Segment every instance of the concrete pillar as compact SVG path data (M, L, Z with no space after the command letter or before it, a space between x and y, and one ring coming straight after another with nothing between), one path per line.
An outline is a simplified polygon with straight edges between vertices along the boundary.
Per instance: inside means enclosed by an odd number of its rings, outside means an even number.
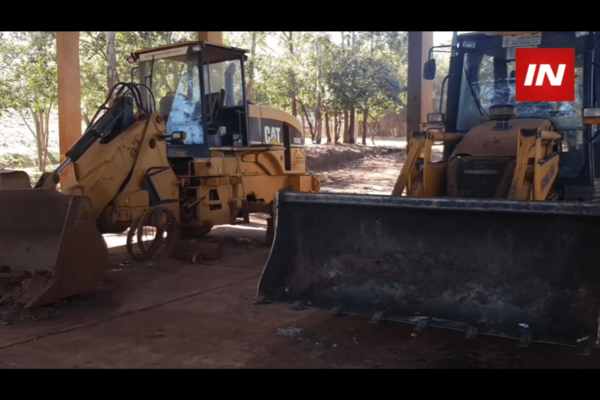
M422 79L423 65L428 59L429 50L433 45L433 32L409 31L408 58L408 89L407 120L407 132L408 136L413 130L420 130L420 124L426 122L427 114L433 112L433 81L427 81Z
M198 34L198 40L200 41L204 41L212 44L221 45L223 44L222 36L222 32L213 32L199 31Z
M59 141L61 161L65 159L65 154L75 143L82 135L80 63L79 56L79 32L57 32L56 48L57 52L58 105L59 123ZM63 173L61 182L64 183L68 174L72 172L72 167L68 167Z

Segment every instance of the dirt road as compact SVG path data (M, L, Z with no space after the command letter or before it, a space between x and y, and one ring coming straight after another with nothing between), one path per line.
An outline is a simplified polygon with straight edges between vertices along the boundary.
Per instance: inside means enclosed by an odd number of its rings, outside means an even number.
M259 244L264 232L227 228L211 239L226 246L228 255L214 264L189 264L173 260L157 265L127 265L122 263L126 257L122 248L113 250L114 265L103 285L95 292L75 297L54 307L42 307L49 319L23 318L0 328L0 368L402 368L595 368L600 366L598 356L578 356L575 349L534 344L528 349L519 348L514 341L483 337L470 341L457 332L428 329L414 336L412 326L388 322L373 325L365 318L349 316L333 318L326 312L311 309L296 311L279 304L254 305L257 283L270 248ZM235 240L236 235L251 238L252 244L239 244Z
M327 171L320 174L322 182L321 192L330 193L354 193L380 195L390 195L399 173L405 158L405 153L404 149L395 149L386 154L370 156L362 160L348 163L339 169Z

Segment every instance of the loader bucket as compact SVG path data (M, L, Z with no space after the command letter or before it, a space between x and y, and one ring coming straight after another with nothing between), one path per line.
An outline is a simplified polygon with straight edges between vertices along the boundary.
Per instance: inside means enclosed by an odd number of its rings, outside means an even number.
M95 289L102 280L108 261L108 247L96 226L92 211L92 204L87 197L64 195L53 189L0 189L0 269L0 278L8 273L28 278L16 289L16 293L0 293L0 302L9 297L28 308L54 303L65 297Z
M510 338L575 346L584 338L596 340L599 333L600 289L600 206L592 203L489 201L462 199L431 199L364 195L279 192L277 228L271 252L258 286L258 302L298 303L310 307L415 324Z

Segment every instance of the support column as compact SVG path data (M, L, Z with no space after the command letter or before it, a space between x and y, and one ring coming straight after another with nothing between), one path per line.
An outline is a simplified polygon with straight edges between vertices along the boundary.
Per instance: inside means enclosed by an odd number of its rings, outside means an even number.
M426 122L427 114L433 112L433 81L427 81L422 79L423 66L428 58L429 50L433 45L433 32L409 31L408 58L408 89L407 120L407 134L409 135L414 130L420 130L420 124Z
M219 45L223 44L222 36L222 32L215 32L199 31L198 34L198 40L200 41L204 41L208 43Z
M82 134L81 124L82 120L81 113L81 92L80 71L79 48L79 32L57 32L56 48L57 54L58 103L59 125L59 141L61 162L65 159L65 154L75 143L80 138ZM66 177L73 171L70 165L63 173L61 183L64 184Z

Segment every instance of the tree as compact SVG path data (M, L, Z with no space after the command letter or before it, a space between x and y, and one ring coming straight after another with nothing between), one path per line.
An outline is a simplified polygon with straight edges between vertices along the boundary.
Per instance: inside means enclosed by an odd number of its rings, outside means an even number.
M327 75L328 86L342 108L350 111L348 143L354 143L354 115L356 108L362 112L363 128L362 143L366 145L366 127L370 108L377 108L399 106L403 105L400 95L405 92L405 88L398 79L396 67L388 58L378 56L375 51L348 53L344 51L334 50L335 56Z
M0 66L3 73L3 84L4 90L9 92L10 96L0 96L1 107L14 109L22 119L35 140L37 152L37 164L40 171L44 172L48 161L49 117L52 110L56 107L57 93L56 46L56 32L4 32L0 40Z
M229 45L250 49L247 71L248 82L252 84L255 103L285 110L298 117L314 142L321 143L323 129L328 143L354 143L354 114L358 114L362 122L363 144L366 140L368 122L385 115L390 111L398 112L403 109L406 99L408 38L406 32L355 32L340 32L341 43L333 41L337 38L328 32L225 32L224 41ZM270 45L277 41L282 49L278 54Z

